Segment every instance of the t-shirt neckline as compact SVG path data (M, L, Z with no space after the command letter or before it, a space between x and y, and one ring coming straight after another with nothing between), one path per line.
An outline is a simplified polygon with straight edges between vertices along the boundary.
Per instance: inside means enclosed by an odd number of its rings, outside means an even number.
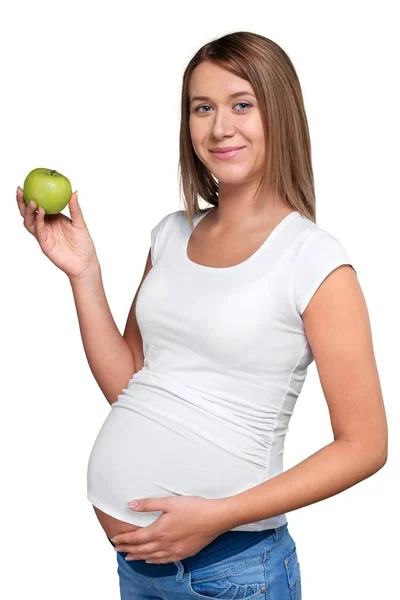
M191 260L188 256L187 252L189 241L194 230L203 218L209 214L213 207L206 212L199 215L195 215L194 220L194 226L192 231L188 225L189 233L184 236L183 249L184 261L195 269L218 273L225 272L231 272L247 265L258 257L271 243L277 236L287 225L301 214L300 212L296 210L289 213L277 224L257 250L245 260L238 264L226 267L214 267L197 263Z

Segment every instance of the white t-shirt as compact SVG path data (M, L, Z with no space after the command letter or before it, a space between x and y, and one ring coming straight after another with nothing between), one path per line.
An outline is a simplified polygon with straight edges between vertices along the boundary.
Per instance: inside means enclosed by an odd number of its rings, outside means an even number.
M179 210L164 216L151 232L151 255L153 266L143 283L137 298L136 315L143 341L144 365L132 378L113 404L91 451L87 472L88 498L95 506L116 518L140 526L151 525L163 512L133 512L125 506L131 499L180 495L198 495L210 499L233 496L282 473L284 443L289 421L306 376L308 366L314 359L305 332L301 315L318 287L330 272L340 265L352 262L339 240L297 211L291 212L279 223L259 249L245 261L227 268L208 267L191 261L186 254L191 230L184 211ZM233 530L256 531L278 527L288 522L283 514L240 526ZM195 216L195 225L208 213Z

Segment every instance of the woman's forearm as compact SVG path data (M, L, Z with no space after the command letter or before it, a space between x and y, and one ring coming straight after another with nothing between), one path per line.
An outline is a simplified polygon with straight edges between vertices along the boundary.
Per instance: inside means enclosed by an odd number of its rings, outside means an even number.
M386 463L386 451L384 447L377 449L367 449L359 444L345 440L336 440L292 468L258 485L238 494L220 499L224 521L221 526L225 531L241 525L277 516L320 501L347 489L370 476L380 469Z
M86 356L92 373L104 395L110 404L116 401L118 395L127 384L135 371L134 358L128 344L119 331L111 313L105 293L101 273L100 264L92 268L88 268L81 277L70 280L79 323L80 331Z

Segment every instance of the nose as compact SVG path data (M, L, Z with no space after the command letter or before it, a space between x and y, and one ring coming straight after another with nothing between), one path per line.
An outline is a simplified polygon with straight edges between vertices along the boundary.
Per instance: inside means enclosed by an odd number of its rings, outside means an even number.
M230 136L234 135L235 131L231 116L227 112L221 111L215 111L214 115L215 114L212 126L212 132L215 139L221 139L226 136Z

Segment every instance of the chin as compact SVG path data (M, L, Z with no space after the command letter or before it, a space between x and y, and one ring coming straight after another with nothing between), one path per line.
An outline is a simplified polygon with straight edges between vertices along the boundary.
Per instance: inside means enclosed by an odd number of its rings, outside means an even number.
M230 184L235 184L244 183L249 179L247 175L247 172L246 174L240 173L228 173L223 175L216 173L212 173L215 178L219 183Z

